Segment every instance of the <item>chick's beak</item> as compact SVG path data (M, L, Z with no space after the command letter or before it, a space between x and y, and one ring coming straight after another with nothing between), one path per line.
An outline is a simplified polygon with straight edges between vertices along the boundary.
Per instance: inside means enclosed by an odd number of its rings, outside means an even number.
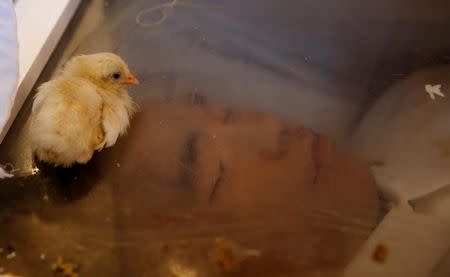
M121 81L120 82L121 84L126 85L138 85L139 83L138 79L133 75L131 74L129 75Z

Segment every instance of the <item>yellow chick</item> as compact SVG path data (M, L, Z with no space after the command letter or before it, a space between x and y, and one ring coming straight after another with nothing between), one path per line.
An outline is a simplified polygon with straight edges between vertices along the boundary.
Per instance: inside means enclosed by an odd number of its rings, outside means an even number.
M67 62L60 75L54 79L43 84L39 87L33 103L30 127L30 141L33 154L38 160L58 166L68 167L76 163L86 164L92 157L94 152L114 145L118 137L125 133L135 109L135 105L125 89L125 85L138 85L138 80L133 75L124 61L117 55L110 53L96 53L98 54L76 56Z

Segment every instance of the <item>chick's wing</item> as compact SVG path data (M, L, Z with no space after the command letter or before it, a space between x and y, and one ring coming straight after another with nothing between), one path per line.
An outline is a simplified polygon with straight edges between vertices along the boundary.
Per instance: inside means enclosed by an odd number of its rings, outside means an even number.
M83 163L88 161L91 157L94 151L103 141L103 134L101 122L102 99L99 95L95 86L91 83L85 80L78 78L60 78L53 81L48 82L41 86L33 104L32 119L30 129L30 138L32 146L39 158L58 164L69 165L75 162Z

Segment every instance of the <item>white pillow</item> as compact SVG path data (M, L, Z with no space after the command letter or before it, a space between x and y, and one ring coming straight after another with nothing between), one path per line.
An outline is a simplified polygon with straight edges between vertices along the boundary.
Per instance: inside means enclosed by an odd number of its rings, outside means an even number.
M450 184L450 66L440 66L421 70L398 82L386 90L385 94L380 98L362 120L353 137L353 145L356 151L367 161L382 161L385 165L375 167L374 172L381 189L400 202L416 199ZM434 101L424 88L428 85L441 85L445 97L436 96Z
M10 115L11 109L13 105L16 93L19 74L18 69L18 52L17 29L15 12L13 2L10 0L0 0L0 134Z

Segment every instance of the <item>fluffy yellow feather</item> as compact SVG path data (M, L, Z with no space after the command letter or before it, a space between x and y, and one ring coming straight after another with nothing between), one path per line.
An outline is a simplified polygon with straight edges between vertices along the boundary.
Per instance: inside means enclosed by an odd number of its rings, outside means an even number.
M135 105L125 89L125 85L138 85L138 80L133 75L124 61L117 55L110 53L99 53L97 54L76 56L67 63L59 76L41 85L34 99L31 118L30 131L30 141L34 156L39 160L59 166L68 167L76 163L87 163L92 157L95 151L112 146L116 143L117 138L125 133L135 109Z

